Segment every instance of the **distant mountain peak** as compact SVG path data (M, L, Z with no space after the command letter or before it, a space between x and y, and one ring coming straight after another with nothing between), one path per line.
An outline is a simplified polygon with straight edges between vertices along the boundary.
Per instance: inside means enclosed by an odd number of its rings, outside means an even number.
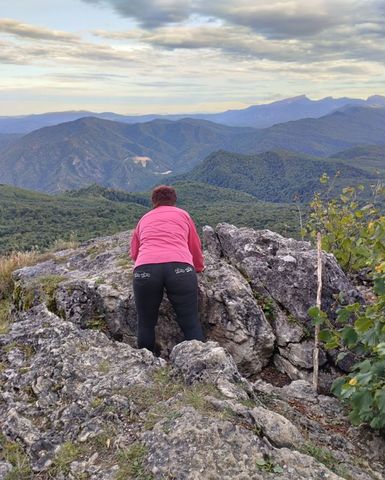
M367 102L371 102L371 103L375 102L382 105L385 105L385 96L379 95L373 95L367 98Z
M280 102L283 103L292 103L305 100L308 101L312 101L304 94L296 96L281 100ZM277 101L276 103L278 103Z

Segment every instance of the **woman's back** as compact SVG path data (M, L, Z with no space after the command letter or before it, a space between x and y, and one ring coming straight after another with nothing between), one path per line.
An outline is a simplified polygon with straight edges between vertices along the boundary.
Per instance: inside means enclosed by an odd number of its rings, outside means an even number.
M200 271L203 266L203 257L201 261L201 245L193 221L187 212L175 206L159 206L143 216L136 227L133 238L131 255L135 260L135 266L154 263L181 262L193 265Z

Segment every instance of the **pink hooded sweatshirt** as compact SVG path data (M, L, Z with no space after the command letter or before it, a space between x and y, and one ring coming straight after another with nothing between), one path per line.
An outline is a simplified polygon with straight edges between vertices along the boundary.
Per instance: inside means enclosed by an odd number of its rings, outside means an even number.
M131 256L135 261L135 267L146 264L174 262L178 262L187 263L194 266L197 272L201 272L204 268L204 261L202 253L201 243L194 223L189 214L182 209L172 206L159 206L150 211L143 216L138 223L133 233L131 240Z

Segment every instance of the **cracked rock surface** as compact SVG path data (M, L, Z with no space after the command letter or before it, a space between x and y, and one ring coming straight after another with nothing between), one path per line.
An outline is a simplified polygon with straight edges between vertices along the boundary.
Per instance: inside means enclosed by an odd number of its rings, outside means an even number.
M310 340L306 336L309 321L304 312L311 301L310 292L300 285L294 299L285 297L283 282L272 285L274 269L286 276L286 282L300 282L300 275L292 269L300 264L300 274L311 273L314 255L309 245L275 236L272 232L256 232L220 224L216 230L205 228L207 270L200 277L201 318L208 338L207 342L183 342L167 299L162 304L158 336L162 358L135 348L135 308L133 302L131 279L132 268L126 254L129 232L90 241L73 250L58 252L50 260L16 272L11 325L9 332L0 336L0 478L44 480L200 479L367 480L385 478L384 439L363 428L353 428L347 421L344 410L336 399L316 393L304 377L309 371ZM325 289L331 309L333 292L339 287L350 298L357 298L357 294L331 256ZM277 358L284 362L282 369L295 380L281 388L258 379L259 372ZM335 368L326 353L322 360L325 374ZM265 263L265 271L251 271L251 265ZM293 301L302 304L292 308Z
M292 379L308 379L312 355L312 326L306 311L315 303L316 281L316 253L309 243L288 239L268 230L256 231L220 223L216 229L203 227L206 269L199 277L199 294L200 316L206 338L216 341L230 353L244 376L251 377L273 362L276 368ZM136 346L136 315L132 285L132 264L128 257L130 232L123 232L112 236L100 238L86 242L76 249L56 253L52 259L34 266L23 268L15 273L15 304L18 311L26 310L44 301L49 309L58 316L84 329L97 329L105 331L112 338ZM342 295L346 302L362 301L360 294L352 285L332 255L324 254L323 307L332 317L338 293ZM184 340L166 296L161 306L157 334L158 348L162 357L167 358L174 346ZM327 387L336 375L333 358L321 351L321 382Z

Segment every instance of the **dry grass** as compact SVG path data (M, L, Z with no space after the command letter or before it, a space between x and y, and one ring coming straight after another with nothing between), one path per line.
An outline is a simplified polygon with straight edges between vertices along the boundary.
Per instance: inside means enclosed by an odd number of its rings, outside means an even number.
M77 248L80 244L80 242L76 239L76 235L72 232L68 240L60 239L56 239L55 241L49 250L52 252L55 252L64 250Z
M20 268L34 264L41 260L41 256L38 252L33 250L28 252L13 252L5 256L0 256L0 299L8 298L12 295L13 287L12 272Z

